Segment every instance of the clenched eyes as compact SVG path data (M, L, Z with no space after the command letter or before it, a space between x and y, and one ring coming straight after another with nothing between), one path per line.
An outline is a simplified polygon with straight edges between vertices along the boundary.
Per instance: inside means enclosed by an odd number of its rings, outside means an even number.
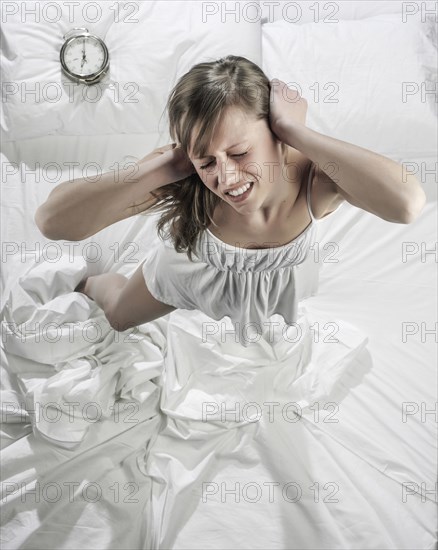
M200 169L205 169L210 166L213 162L214 161L210 161L208 164L201 166L200 165ZM233 155L230 156L237 157L241 157L245 156L248 152L244 152L244 153Z

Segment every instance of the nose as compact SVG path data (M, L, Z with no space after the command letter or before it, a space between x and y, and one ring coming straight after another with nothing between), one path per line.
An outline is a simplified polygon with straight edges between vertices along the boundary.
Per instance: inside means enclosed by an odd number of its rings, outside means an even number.
M240 180L239 167L238 163L232 159L225 159L224 161L218 160L218 185L226 191L227 188L235 186Z

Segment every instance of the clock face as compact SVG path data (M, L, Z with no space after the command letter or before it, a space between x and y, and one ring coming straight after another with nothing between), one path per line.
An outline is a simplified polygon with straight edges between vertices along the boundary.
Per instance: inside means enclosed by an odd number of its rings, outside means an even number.
M93 74L99 71L105 63L105 52L101 43L93 37L77 37L68 44L64 53L64 61L69 71L82 76Z

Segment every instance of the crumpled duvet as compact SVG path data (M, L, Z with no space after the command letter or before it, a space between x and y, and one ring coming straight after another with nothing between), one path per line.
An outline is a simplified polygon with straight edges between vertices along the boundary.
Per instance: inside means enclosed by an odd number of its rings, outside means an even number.
M401 541L409 546L418 534L400 530L382 521L386 509L398 509L396 516L408 518L418 501L400 502L398 474L393 468L385 475L364 456L356 456L343 431L336 428L337 414L344 398L372 366L367 335L345 320L324 318L301 302L296 326L288 327L279 314L270 318L272 328L245 348L236 340L229 317L205 339L202 328L213 320L198 311L178 310L167 316L121 333L114 332L97 304L73 290L88 271L84 259L62 257L55 263L46 260L33 264L11 289L3 310L2 337L9 384L3 392L3 434L7 435L3 450L3 548L226 548L245 547L247 539L269 516L269 526L257 533L258 548L326 548L400 547ZM431 500L420 505L431 516ZM319 501L312 500L315 487L321 492ZM333 491L343 498L326 501Z
M25 402L23 409L4 402L4 410L10 422L15 412L21 416L24 409L35 431L53 443L70 449L80 444L92 423L111 418L115 420L123 413L127 414L130 406L132 412L141 406L146 415L158 414L159 388L156 382L163 368L163 351L166 345L164 333L157 326L165 327L166 322L151 324L145 333L137 327L130 332L118 333L111 328L102 310L86 296L72 290L87 273L86 261L79 256L73 260L66 255L54 263L46 260L35 264L17 281L4 306L2 326L2 338L5 352L18 360L10 360L9 373L14 373L18 379ZM19 362L18 357L31 361L29 370L25 369L28 363ZM35 362L39 365L36 373Z

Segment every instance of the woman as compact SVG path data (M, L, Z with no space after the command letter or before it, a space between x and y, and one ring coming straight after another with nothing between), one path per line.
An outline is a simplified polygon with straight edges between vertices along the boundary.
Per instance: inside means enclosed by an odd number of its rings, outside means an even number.
M129 279L119 274L110 273L88 277L75 288L99 304L114 330L122 331L153 320L178 308L200 310L217 320L228 314L246 346L245 327L255 322L259 329L265 320L274 313L281 313L288 325L296 321L295 269L305 258L311 245L315 222L332 212L345 200L390 222L409 223L417 217L425 204L425 195L418 180L412 176L403 177L403 167L389 159L362 148L325 136L306 127L307 101L277 79L270 81L257 65L242 57L230 55L221 59L196 65L177 82L167 102L171 139L178 143L158 148L138 163L136 178L125 181L129 171L122 172L122 185L111 185L112 174L108 173L93 186L83 180L59 185L36 213L35 220L47 238L81 240L116 222L141 212L164 211L157 226L161 237L166 224L168 233Z

